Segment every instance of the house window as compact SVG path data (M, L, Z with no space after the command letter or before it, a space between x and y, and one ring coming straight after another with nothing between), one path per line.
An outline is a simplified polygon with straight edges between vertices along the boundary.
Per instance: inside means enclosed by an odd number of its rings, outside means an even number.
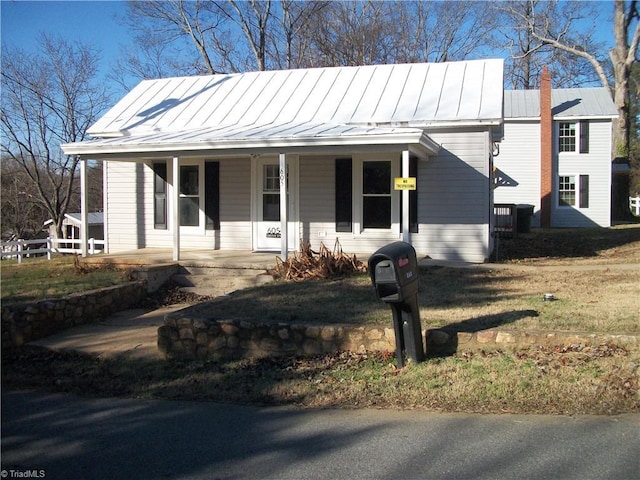
M166 163L153 163L154 179L154 229L167 229L167 167Z
M576 124L571 122L561 122L559 125L559 152L576 152Z
M559 206L575 206L576 202L576 185L575 176L559 176Z
M180 197L179 201L180 215L180 226L199 226L200 198L199 173L199 169L197 165L186 165L180 167Z
M391 182L391 161L365 161L363 164L363 185L362 189L363 203L363 229L391 229L391 203L392 199Z
M336 232L352 232L352 208L353 203L352 196L352 158L341 158L335 160L335 212Z
M573 207L577 206L580 208L589 208L589 175L572 175L568 176L559 176L559 187L558 191L559 207Z
M558 140L559 138L558 151L561 152L577 152L583 154L589 153L589 123L586 119L579 122L560 122L559 127Z

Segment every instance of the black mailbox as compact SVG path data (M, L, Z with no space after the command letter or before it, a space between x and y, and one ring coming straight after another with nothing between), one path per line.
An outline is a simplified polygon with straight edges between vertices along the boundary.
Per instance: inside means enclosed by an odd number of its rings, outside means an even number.
M376 251L369 259L369 271L378 296L381 300L387 303L401 303L417 294L418 288L418 264L415 250L410 244L398 241L390 244Z
M404 366L403 350L415 363L424 360L424 352L417 297L419 281L419 274L417 258L415 250L410 244L399 241L387 245L379 249L369 258L368 267L378 298L391 306L393 314L394 328L396 339L396 349L397 363L399 367Z

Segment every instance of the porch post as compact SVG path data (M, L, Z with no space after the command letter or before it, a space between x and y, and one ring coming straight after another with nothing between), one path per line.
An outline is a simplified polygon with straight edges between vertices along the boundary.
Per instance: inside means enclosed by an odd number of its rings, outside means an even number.
M171 214L172 218L171 224L173 229L173 261L180 261L180 223L179 208L180 186L179 161L179 157L173 157L171 162L172 166L173 185L171 198L172 202Z
M87 243L88 237L88 215L87 208L88 210L87 166L87 161L85 158L81 158L80 163L81 205L81 217L80 234L81 254L83 258L88 256L88 247Z
M410 243L409 208L409 190L406 189L401 191L402 197L402 240L407 243ZM410 177L410 158L408 150L402 150L402 177L406 178Z
M285 153L279 153L279 169L280 191L280 200L281 244L281 258L286 261L288 254L288 227L287 204L287 180L286 157Z

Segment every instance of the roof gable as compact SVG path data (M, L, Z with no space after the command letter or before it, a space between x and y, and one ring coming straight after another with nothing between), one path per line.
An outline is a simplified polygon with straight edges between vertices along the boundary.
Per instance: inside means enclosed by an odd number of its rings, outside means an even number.
M238 126L251 127L309 123L313 124L428 127L450 124L502 123L503 63L501 59L458 62L319 68L147 80L140 83L90 128L89 134L99 137L117 137L166 132L179 132L197 129Z

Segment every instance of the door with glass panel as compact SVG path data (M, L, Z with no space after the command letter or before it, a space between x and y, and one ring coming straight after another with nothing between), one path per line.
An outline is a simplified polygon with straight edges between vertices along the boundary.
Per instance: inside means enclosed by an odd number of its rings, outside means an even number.
M255 236L255 246L257 250L276 251L281 250L281 237L280 176L280 170L278 161L259 160L257 167L257 179L256 183L257 189L256 222L254 230ZM291 251L299 247L294 243L297 238L295 230L296 226L296 214L293 197L295 177L294 165L287 161L287 193L288 209L287 213L288 223L288 246Z

